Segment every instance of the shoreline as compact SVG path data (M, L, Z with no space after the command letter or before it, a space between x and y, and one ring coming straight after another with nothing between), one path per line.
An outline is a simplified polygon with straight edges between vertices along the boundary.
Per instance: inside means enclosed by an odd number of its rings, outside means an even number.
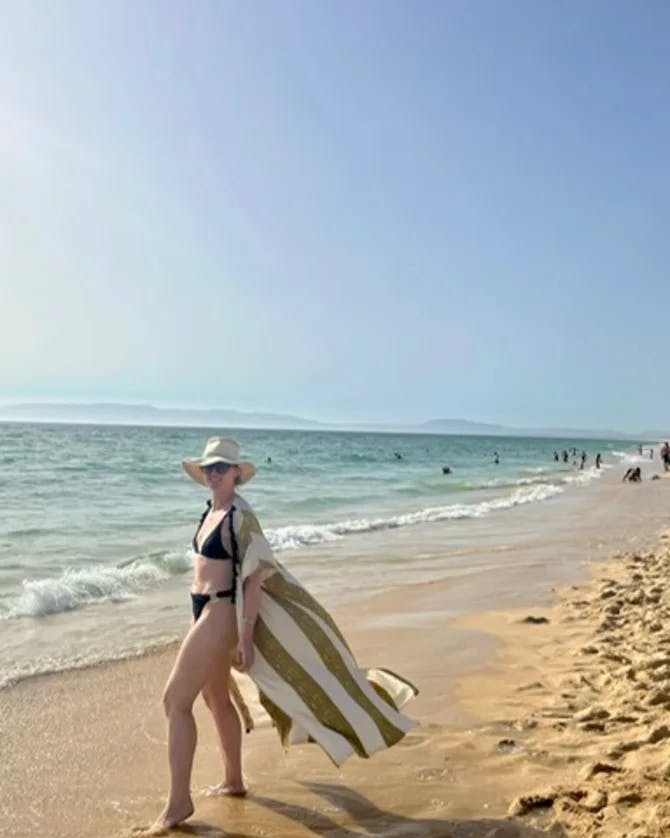
M336 771L316 746L294 747L285 755L273 730L263 726L244 739L245 770L252 792L245 801L206 797L197 791L220 781L220 764L213 728L200 700L195 707L200 736L194 771L196 815L184 828L197 835L355 836L363 829L387 836L439 836L498 838L540 834L549 823L545 812L510 821L507 811L514 797L534 790L547 773L563 776L564 766L535 764L522 753L499 751L497 743L526 735L523 730L511 734L507 723L515 714L500 712L506 702L530 701L531 693L519 693L508 678L518 673L518 659L506 657L521 637L524 656L547 627L515 623L521 612L542 615L559 606L554 588L586 587L586 567L598 551L578 530L572 536L575 557L556 562L546 558L558 547L548 542L538 556L534 539L527 547L534 559L497 565L493 577L486 563L475 572L433 582L422 581L373 595L364 605L331 607L363 666L389 666L417 683L422 693L406 709L421 724L397 746L370 761L352 760ZM150 824L162 805L167 785L164 719L159 705L162 688L173 661L175 643L137 657L28 678L0 692L0 724L4 758L0 765L0 836L131 835L132 829ZM644 488L612 485L607 491L640 522L627 547L646 549L655 539L656 517L643 515L651 497L661 506L670 482L663 480ZM458 611L458 603L468 602L472 613ZM564 635L556 634L554 658ZM491 696L491 706L480 703L481 695ZM522 511L520 522L535 520Z
M366 588L372 586L374 594L424 580L453 579L472 571L479 572L482 562L506 564L518 544L525 552L525 560L534 575L539 561L532 554L543 550L542 538L528 538L531 533L540 533L547 519L561 520L571 505L600 503L600 485L610 482L611 474L604 473L594 486L590 477L557 496L537 500L532 494L547 487L516 486L515 492L531 494L511 502L512 495L502 498L504 509L490 509L486 515L471 517L472 512L444 520L437 518L370 532L348 534L345 539L321 542L278 555L316 596L331 608L367 597ZM4 653L0 648L0 688L42 673L55 672L143 654L146 648L158 648L176 641L182 636L185 623L184 600L188 601L188 578L186 565L154 587L134 589L133 574L161 574L151 562L130 570L131 580L117 578L117 570L103 567L100 579L94 571L82 570L82 577L69 578L67 569L59 577L31 580L25 589L18 619L1 619L0 624ZM83 607L77 607L77 596L93 596ZM386 563L390 574L378 575L378 567ZM475 507L492 505L492 500L473 503ZM65 608L54 607L65 601ZM440 510L424 509L432 514Z

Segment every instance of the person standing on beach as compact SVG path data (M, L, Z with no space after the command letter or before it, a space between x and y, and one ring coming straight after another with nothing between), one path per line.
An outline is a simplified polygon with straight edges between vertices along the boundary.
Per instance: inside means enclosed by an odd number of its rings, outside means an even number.
M190 783L197 736L192 707L200 692L213 717L224 761L224 780L209 793L241 797L246 794L241 765L241 726L236 704L249 731L253 726L251 715L231 674L231 666L249 675L259 690L259 699L278 730L283 746L311 741L319 744L337 766L354 753L364 758L399 742L416 724L398 710L419 691L410 682L385 669L361 670L333 618L276 559L249 504L237 492L237 487L249 481L257 471L253 463L240 458L240 445L230 437L213 437L208 440L202 457L181 461L185 472L197 483L209 489L211 495L193 538L194 574L191 596L192 621L162 695L168 723L169 795L163 811L145 835L158 835L190 818L194 811Z
M670 447L669 442L665 441L662 446L660 450L660 456L663 463L664 469L667 472L670 468Z
M595 460L595 465L596 469L600 469L601 467L601 454L597 452Z

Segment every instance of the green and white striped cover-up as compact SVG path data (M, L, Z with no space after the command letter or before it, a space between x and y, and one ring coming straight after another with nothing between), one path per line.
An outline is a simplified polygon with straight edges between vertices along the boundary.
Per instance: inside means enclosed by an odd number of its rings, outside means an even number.
M398 742L417 724L398 710L419 691L409 681L386 669L361 670L338 627L330 615L275 557L249 504L237 494L233 519L240 561L236 600L238 626L241 632L244 603L244 581L257 570L261 571L261 603L254 633L255 660L248 674L259 691L259 702L272 719L284 746L315 740L338 766L354 753L365 758ZM236 685L231 684L234 697L249 730L252 725L250 713Z

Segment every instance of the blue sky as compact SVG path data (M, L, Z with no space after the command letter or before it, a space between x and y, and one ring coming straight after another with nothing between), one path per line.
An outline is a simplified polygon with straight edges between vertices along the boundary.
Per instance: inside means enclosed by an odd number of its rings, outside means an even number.
M670 198L669 5L658 2L312 2L28 2L0 6L0 400L102 400L287 412L335 421L415 421L446 416L524 425L642 428L670 423L668 319Z

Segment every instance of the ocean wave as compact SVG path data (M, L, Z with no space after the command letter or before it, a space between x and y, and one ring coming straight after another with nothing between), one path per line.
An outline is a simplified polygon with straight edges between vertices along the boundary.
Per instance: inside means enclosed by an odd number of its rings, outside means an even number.
M566 484L583 485L601 477L603 472L612 467L606 464L602 464L600 469L598 469L594 466L588 468L571 474L567 474L562 478L562 482Z
M474 490L495 488L499 489L538 485L552 485L559 486L573 484L582 485L601 477L603 472L613 466L602 463L600 470L593 466L583 470L576 471L556 472L551 475L547 473L533 477L523 477L513 480L501 478L469 483L465 484L467 489Z
M134 598L152 586L189 570L191 566L192 556L189 551L149 553L115 566L104 566L64 570L58 577L23 581L21 593L2 603L0 619L33 618L65 612L104 602L121 602ZM564 488L554 483L516 486L509 495L476 503L459 503L429 507L413 512L385 517L352 519L322 524L289 525L265 531L271 546L278 552L340 540L349 535L396 529L424 523L483 517L493 512L545 500L563 492ZM573 480L578 481L581 476L574 475Z
M18 662L11 668L0 671L0 690L12 687L21 682L39 676L54 673L84 669L103 662L121 661L144 657L163 648L168 643L177 638L166 636L162 642L153 642L144 646L115 650L99 650L81 653L72 657L52 658L38 658L34 660Z
M140 559L136 559L119 566L106 566L77 569L68 568L58 577L23 581L21 594L3 604L3 613L0 619L13 619L23 617L38 617L70 611L92 604L104 602L122 602L134 597L154 584L189 569L191 563L187 553L155 553Z
M39 537L52 535L54 531L51 529L43 527L26 527L28 528L11 530L10 530L3 534L9 539L17 540L21 538L32 537Z
M266 534L273 549L279 551L338 540L348 535L392 529L424 523L467 518L479 518L498 510L502 510L525 504L538 502L554 496L565 491L560 486L545 483L529 488L518 487L511 495L474 504L454 504L438 507L427 508L416 512L376 519L352 519L336 523L319 525L293 525L267 530Z
M648 453L641 455L639 453L618 451L613 451L612 455L618 458L622 464L629 465L636 465L649 462Z

